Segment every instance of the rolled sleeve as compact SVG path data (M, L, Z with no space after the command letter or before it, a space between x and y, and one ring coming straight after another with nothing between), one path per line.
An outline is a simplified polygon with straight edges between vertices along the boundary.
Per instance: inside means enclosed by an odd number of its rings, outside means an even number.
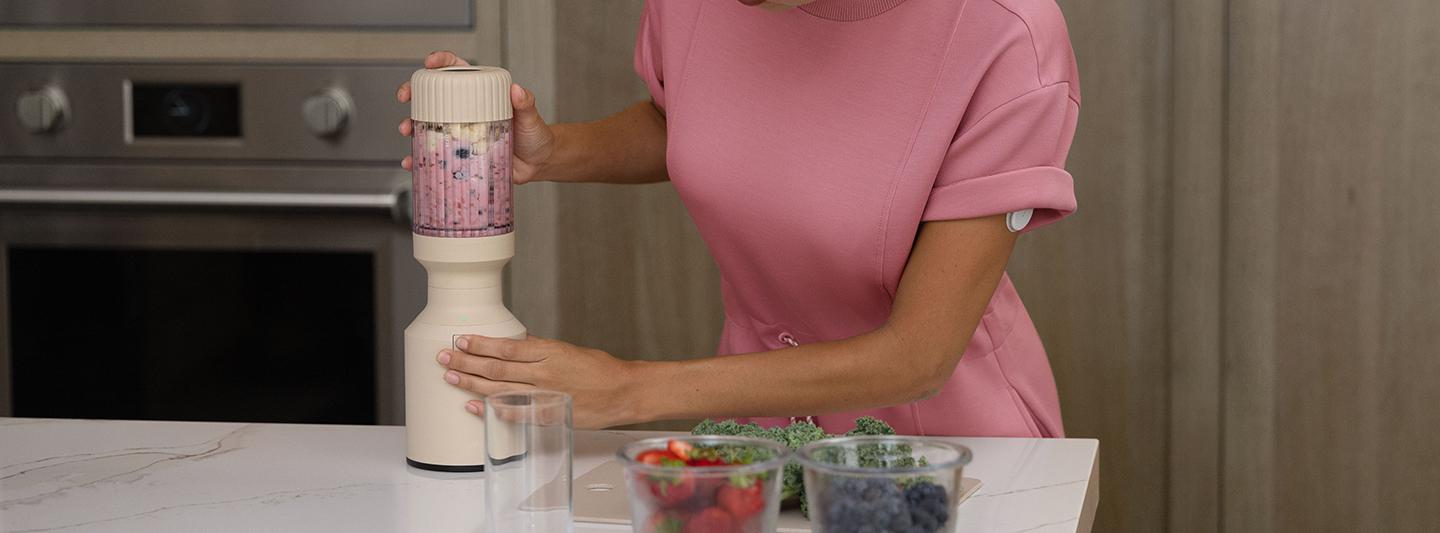
M665 107L664 79L662 71L662 59L658 23L659 17L654 11L655 0L649 0L644 4L634 52L634 69L647 87L655 104L662 109Z
M970 179L933 189L921 220L952 220L977 218L1028 209L1036 210L1026 230L1049 224L1074 212L1076 205L1071 175L1063 169L1052 167L1033 167Z
M1027 92L993 109L956 137L952 143L941 166L922 215L924 221L978 218L1027 209L1036 210L1026 231L1052 223L1074 212L1076 208L1073 179L1063 168L1078 117L1078 104L1066 83L1058 83Z

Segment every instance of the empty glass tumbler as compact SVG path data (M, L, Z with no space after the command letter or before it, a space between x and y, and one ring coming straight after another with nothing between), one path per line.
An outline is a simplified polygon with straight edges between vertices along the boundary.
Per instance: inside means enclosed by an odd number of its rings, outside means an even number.
M492 395L485 398L485 457L487 517L488 531L492 533L569 533L572 529L573 506L571 489L572 475L573 426L570 395L549 391L527 391Z

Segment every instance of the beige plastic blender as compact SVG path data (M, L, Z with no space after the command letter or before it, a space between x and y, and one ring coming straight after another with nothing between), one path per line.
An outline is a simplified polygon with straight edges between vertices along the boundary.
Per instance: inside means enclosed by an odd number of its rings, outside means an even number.
M405 331L405 406L408 464L420 469L468 473L483 470L485 447L484 419L466 411L465 403L478 397L446 382L436 358L442 349L452 348L458 335L475 334L493 337L524 338L527 330L504 305L502 297L502 270L515 251L511 173L512 109L509 94L511 74L497 67L468 66L416 71L411 78L413 132L412 151L414 255L428 273L427 305Z

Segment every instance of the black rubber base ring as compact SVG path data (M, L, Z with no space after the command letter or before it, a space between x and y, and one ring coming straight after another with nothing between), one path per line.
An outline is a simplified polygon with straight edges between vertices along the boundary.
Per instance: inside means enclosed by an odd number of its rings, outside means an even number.
M484 472L484 465L439 465L420 462L406 457L407 464L416 468L430 471L449 472L461 473L480 472Z

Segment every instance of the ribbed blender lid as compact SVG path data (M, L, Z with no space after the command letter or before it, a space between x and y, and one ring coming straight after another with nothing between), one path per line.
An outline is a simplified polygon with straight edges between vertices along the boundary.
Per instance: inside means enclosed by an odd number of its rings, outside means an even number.
M510 119L513 114L509 93L511 74L503 68L484 66L455 66L438 69L423 69L415 71L411 80L411 118L417 121L451 123L485 122Z

